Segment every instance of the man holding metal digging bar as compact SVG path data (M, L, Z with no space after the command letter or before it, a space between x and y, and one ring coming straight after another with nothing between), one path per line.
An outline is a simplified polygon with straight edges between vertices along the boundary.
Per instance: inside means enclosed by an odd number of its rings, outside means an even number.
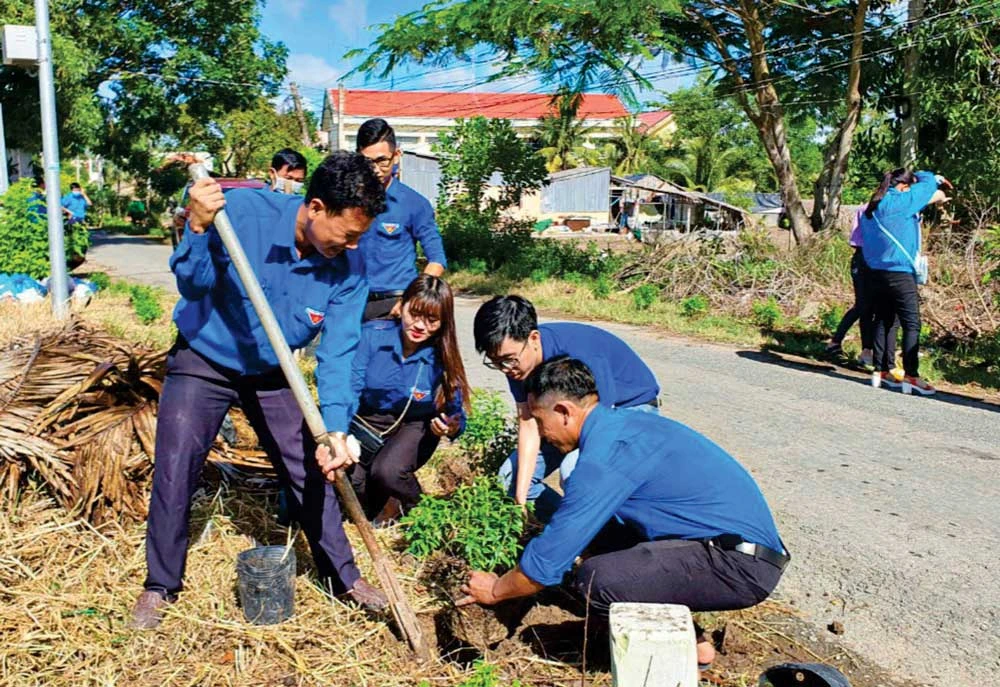
M146 533L147 578L133 613L132 627L147 629L158 626L164 609L181 590L187 552L191 499L208 451L230 406L239 402L282 480L290 484L299 519L310 545L320 578L328 579L335 591L368 608L384 608L386 597L361 577L346 537L334 488L327 478L335 470L355 462L346 442L351 396L350 373L368 293L362 260L354 250L373 219L385 209L385 192L368 161L359 155L339 151L326 159L313 174L305 197L245 189L232 190L225 197L216 180L200 179L190 188L191 210L186 232L170 262L181 296L173 316L179 335L169 355L158 415L153 484ZM317 353L317 379L322 417L329 432L330 446L318 450L248 295L213 224L215 214L225 205L244 250L291 349L305 347L321 330L323 334Z

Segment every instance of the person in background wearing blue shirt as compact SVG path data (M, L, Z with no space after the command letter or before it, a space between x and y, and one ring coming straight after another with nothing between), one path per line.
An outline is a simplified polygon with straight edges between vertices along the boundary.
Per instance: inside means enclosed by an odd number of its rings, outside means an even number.
M224 193L215 179L201 179L190 188L191 211L183 239L169 261L181 296L173 315L179 335L167 358L167 371L159 403L153 482L147 522L146 544L147 578L133 612L132 626L142 630L158 626L165 606L181 591L187 551L191 498L211 444L232 404L239 403L283 482L291 483L299 518L311 548L319 576L356 602L371 608L385 607L385 597L361 577L343 528L336 496L329 479L335 470L354 463L346 442L351 406L350 367L360 335L360 320L368 292L362 263L354 248L374 217L384 209L384 192L369 163L359 155L343 152L329 156L314 173L305 197L245 189ZM217 211L225 205L249 261L292 349L302 348L323 331L316 355L320 407L334 450L316 446L253 307L212 222Z
M433 209L429 201L413 189L393 177L393 169L400 162L401 150L397 147L394 131L384 119L370 119L359 127L356 143L357 151L370 160L386 190L386 211L376 217L371 230L361 240L361 252L364 258L370 287L369 302L364 315L365 320L398 317L402 293L417 275L416 262L416 244L419 243L428 261L423 273L441 277L447 266L442 239L435 222Z
M774 590L790 557L785 550L766 500L748 471L712 441L684 425L658 415L634 413L601 405L595 377L581 361L562 356L543 362L526 381L529 407L543 437L564 452L579 449L579 459L573 477L566 483L565 496L543 532L527 543L517 567L500 577L490 572L472 571L458 605L477 603L488 605L536 593L545 587L560 584L568 571L568 583L597 617L607 617L611 603L624 602L683 604L695 612L743 609L760 603ZM714 659L715 650L696 626L699 663L704 666ZM573 570L575 560L586 550L589 557Z
M61 202L62 207L67 211L70 223L82 223L86 218L87 209L93 204L79 183L71 183L70 192L62 197Z
M538 427L528 407L524 381L544 361L563 354L582 360L596 377L602 405L654 413L659 413L659 385L653 373L637 354L621 339L597 327L575 323L555 323L539 325L534 307L529 301L519 296L497 296L480 307L474 319L474 338L477 351L484 354L483 362L487 367L501 371L508 377L509 387L517 405L518 423L517 448L500 468L500 477L517 503L535 502L535 516L544 522L556 508L560 497L558 493L543 483L547 475L559 468L561 481L565 482L573 471L577 453L564 451L540 438Z
M270 167L268 171L269 185L271 190L288 194L299 194L306 180L308 164L304 156L299 152L289 148L285 148L278 151L272 158Z
M429 460L442 437L457 438L464 429L470 392L457 342L452 291L447 283L438 277L424 274L417 277L403 293L400 320L374 320L364 324L360 346L353 362L352 391L359 398L355 422L384 439L384 445L372 454L364 450L361 462L353 468L352 481L359 496L377 526L390 524L416 504L423 493L415 472Z
M950 182L930 172L921 171L916 174L901 168L887 173L870 200L860 222L863 257L868 268L866 290L875 310L872 387L885 386L902 387L903 393L917 392L922 395L933 395L936 390L919 376L919 347L920 321L919 298L914 263L921 250L920 212L929 204L948 200L938 184L951 188ZM904 378L898 382L890 372L895 366L894 354L895 348L888 340L889 336L895 337L894 322L897 317L903 332L903 356Z

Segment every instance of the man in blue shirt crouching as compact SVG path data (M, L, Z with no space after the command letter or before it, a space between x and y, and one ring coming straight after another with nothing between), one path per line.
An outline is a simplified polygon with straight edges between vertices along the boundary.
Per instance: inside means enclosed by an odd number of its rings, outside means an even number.
M474 338L477 351L484 354L484 364L505 374L517 407L518 423L517 448L500 467L499 475L517 504L533 502L537 519L546 522L559 503L560 495L542 481L558 468L561 482L567 480L576 465L576 450L564 451L542 439L527 402L525 381L542 362L565 354L583 362L593 374L601 405L641 412L658 413L660 386L652 371L628 344L613 334L595 326L570 322L558 322L539 325L534 307L528 300L516 295L495 297L481 306L474 319Z
M164 609L181 590L187 554L191 498L213 440L232 404L240 404L281 479L289 486L320 577L359 604L372 608L385 607L385 597L361 577L344 530L335 492L327 477L333 470L354 463L345 440L354 399L350 386L351 364L358 342L368 289L357 245L373 218L385 209L384 192L369 163L360 155L342 152L329 156L312 175L305 197L239 188L225 194L214 179L200 179L190 189L191 208L187 228L170 261L181 296L173 315L179 335L167 358L167 371L159 404L153 480L146 531L147 579L133 612L132 628L151 629L160 623ZM256 312L212 222L223 205L291 349L303 348L321 331L316 374L321 410L334 450L317 449Z
M613 602L680 603L695 611L735 610L759 604L773 591L790 557L785 550L764 497L750 474L720 447L688 427L655 414L629 412L600 405L594 376L582 362L563 356L544 361L525 382L529 404L542 436L562 451L580 450L576 468L565 484L565 495L544 531L526 545L518 566L501 577L489 572L472 572L460 604L491 604L536 593L547 586L558 585L569 571L568 583L597 616L606 616ZM711 663L715 650L698 631L698 663ZM588 557L573 570L574 562L586 549Z

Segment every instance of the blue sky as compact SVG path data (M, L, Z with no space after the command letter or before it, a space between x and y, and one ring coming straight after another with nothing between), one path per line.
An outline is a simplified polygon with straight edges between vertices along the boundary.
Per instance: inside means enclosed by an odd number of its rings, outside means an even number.
M324 88L335 87L339 78L354 66L342 57L350 49L367 47L378 33L370 28L376 24L390 22L397 16L420 8L425 3L421 0L368 1L364 0L269 0L264 8L261 29L270 39L283 42L289 49L288 65L289 80L297 83L309 106L318 111L321 106ZM346 82L347 87L417 90L494 90L508 92L541 91L541 87L537 80L530 77L476 86L491 73L489 65L456 64L433 72L429 67L417 65L402 68L393 74L394 82L370 78L366 85L364 78L356 77ZM653 81L658 88L668 91L691 83L692 77L686 74L682 76L663 75ZM679 67L663 67L658 60L642 67L643 73L674 71ZM654 93L639 95L642 100L656 98Z

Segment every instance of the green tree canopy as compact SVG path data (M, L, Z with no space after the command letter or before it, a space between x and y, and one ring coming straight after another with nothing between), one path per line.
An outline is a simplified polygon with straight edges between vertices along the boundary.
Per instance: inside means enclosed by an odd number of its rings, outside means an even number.
M225 112L251 107L259 97L275 95L285 74L286 47L266 39L258 30L263 0L232 1L226 0L143 0L51 0L50 9L61 148L64 154L99 153L139 173L149 171L151 144L180 140L180 107L191 121L206 128ZM37 79L25 69L0 66L0 101L4 105L9 146L37 150L40 146L40 122ZM0 7L0 24L33 24L34 14L32 0L6 0Z

